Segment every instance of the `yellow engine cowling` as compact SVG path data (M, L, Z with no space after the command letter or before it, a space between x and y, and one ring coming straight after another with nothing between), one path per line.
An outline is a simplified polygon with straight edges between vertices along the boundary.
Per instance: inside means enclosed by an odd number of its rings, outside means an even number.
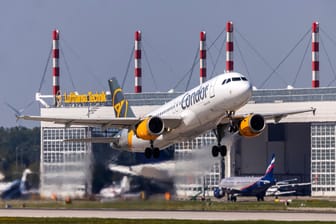
M137 137L142 139L145 140L154 140L159 136L161 135L164 129L164 123L162 119L158 117L148 117L140 122L137 126L135 132Z
M247 137L252 137L257 136L262 132L265 127L265 121L263 116L258 114L251 114L243 119L240 124L239 127L239 131L240 135Z

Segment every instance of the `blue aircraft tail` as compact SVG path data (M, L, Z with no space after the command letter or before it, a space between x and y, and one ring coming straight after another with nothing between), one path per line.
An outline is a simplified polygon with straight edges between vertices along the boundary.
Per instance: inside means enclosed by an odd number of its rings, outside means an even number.
M271 182L274 182L275 180L273 174L274 169L275 165L275 156L273 153L270 163L267 168L265 174L262 178L262 180L267 180Z

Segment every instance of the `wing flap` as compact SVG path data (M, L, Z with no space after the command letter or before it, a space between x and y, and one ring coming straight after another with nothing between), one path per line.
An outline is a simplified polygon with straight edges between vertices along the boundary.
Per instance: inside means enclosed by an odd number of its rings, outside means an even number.
M94 137L90 138L81 138L69 139L65 139L64 142L80 142L97 143L118 143L119 139L118 137Z
M77 125L98 126L106 128L112 127L117 128L128 128L136 125L140 120L139 118L85 118L63 117L52 117L32 116L28 116L24 115L26 116L18 116L18 119L30 120L35 121L52 122L56 124L63 124L68 127L68 126Z

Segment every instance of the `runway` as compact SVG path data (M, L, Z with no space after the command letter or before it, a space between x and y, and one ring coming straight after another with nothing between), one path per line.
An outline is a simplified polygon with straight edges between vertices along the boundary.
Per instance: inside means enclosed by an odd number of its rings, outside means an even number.
M55 210L49 209L0 209L0 217L57 217L80 218L107 218L130 219L167 219L190 220L264 220L287 221L336 221L336 213L325 213L281 212L230 212L186 211L147 211L103 210L90 210L86 209L80 210L59 209Z

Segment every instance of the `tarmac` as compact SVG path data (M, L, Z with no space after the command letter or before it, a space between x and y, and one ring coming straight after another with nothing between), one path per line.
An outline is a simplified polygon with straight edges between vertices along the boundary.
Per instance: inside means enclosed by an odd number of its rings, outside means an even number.
M229 212L187 211L132 211L104 209L105 210L73 209L0 209L0 217L48 217L52 218L55 217L78 218L96 218L141 219L153 219L198 220L262 220L285 221L336 221L336 213L320 212L246 212Z

